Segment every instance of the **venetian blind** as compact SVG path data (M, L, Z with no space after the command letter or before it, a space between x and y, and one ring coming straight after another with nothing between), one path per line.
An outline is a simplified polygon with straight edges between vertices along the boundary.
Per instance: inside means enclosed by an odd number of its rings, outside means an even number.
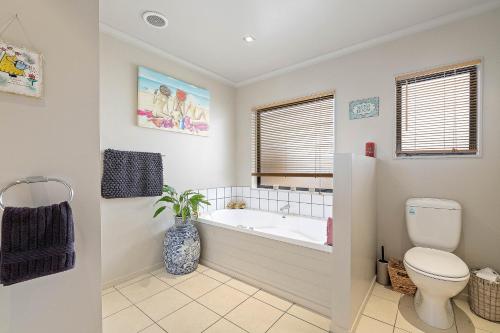
M334 93L327 93L304 99L258 108L252 112L252 134L253 176L262 177L317 177L332 178L333 174L334 126Z
M465 63L443 67L432 70L400 76L396 78L396 156L427 155L459 155L476 154L478 149L478 67L481 61L472 61Z

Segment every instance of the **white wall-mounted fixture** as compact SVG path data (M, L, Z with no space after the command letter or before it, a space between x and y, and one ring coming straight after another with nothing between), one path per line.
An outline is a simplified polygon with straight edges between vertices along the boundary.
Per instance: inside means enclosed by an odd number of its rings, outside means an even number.
M157 29L162 29L167 27L168 25L168 19L162 14L157 12L151 11L147 11L142 14L142 16L143 20L150 26Z
M251 35L245 35L244 37L243 35L243 40L248 43L251 43L255 41L256 40L255 37L254 37Z

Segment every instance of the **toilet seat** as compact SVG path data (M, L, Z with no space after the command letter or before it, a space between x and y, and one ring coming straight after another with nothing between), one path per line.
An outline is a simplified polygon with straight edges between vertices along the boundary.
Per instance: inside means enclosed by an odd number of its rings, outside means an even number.
M405 264L415 271L426 276L441 280L450 281L463 281L469 279L470 274L467 265L458 257L452 253L435 249L419 247L415 247L406 252L404 259Z

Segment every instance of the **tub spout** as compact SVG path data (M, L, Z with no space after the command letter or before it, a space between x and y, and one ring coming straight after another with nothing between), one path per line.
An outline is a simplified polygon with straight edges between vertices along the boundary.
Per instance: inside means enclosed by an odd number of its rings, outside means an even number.
M284 212L286 211L287 214L289 214L290 206L290 204L288 203L286 204L279 209L279 211L283 214L282 217L283 218L287 217L286 216Z

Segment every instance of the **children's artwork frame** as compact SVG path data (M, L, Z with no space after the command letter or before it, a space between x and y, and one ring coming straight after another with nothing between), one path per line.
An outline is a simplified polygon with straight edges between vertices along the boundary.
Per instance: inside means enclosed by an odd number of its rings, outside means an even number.
M43 59L41 53L0 40L0 92L20 95L37 98L41 98L43 93Z
M372 98L361 99L349 102L349 118L350 120L366 118L375 117L379 115L379 97L370 97Z
M145 67L138 66L138 105L137 112L138 126L143 127L173 132L203 136L208 136L209 130L210 94L207 89L201 88Z

